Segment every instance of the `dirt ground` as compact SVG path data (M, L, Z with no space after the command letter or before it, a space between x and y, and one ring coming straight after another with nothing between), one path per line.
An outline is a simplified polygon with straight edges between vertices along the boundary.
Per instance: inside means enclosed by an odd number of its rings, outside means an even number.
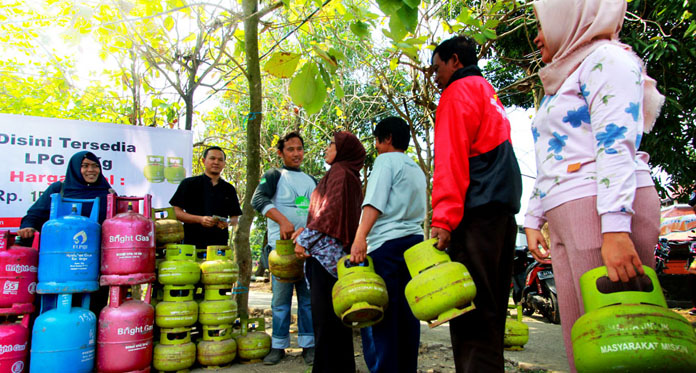
M421 340L421 345L419 350L418 373L447 373L454 372L454 362L449 341L439 340L435 341ZM217 370L221 372L247 372L262 373L281 372L296 373L311 372L311 367L305 364L301 355L302 351L300 348L288 348L286 352L286 357L278 364L274 366L267 366L260 362L249 364L234 363L228 367ZM358 373L369 373L363 358L360 334L357 330L353 333L356 368ZM267 325L271 325L271 309L261 309L253 308L249 311L255 318L263 314ZM270 283L258 282L251 282L250 291L272 292ZM506 361L505 370L509 372L540 372L544 370L531 370L519 368L517 363L510 361ZM292 323L290 327L291 337L291 346L297 346L296 342L297 332L296 316L293 312ZM197 367L191 372L207 372L211 370L201 367Z

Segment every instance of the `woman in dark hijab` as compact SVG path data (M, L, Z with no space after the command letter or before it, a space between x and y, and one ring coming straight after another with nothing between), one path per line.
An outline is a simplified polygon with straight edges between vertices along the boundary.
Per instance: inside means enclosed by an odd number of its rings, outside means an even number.
M355 372L355 366L352 333L352 329L343 325L334 312L332 301L332 289L337 279L337 271L336 267L338 260L349 252L359 222L363 197L359 171L363 168L366 153L364 147L357 138L349 132L342 131L335 133L324 158L331 168L321 180L312 194L306 228L295 233L296 243L296 256L306 258L305 270L311 293L312 314L316 348L312 372Z
M99 224L103 222L106 217L106 195L114 192L110 185L101 172L101 167L98 157L91 152L83 151L73 155L69 162L64 181L55 182L48 187L41 196L29 209L21 221L20 228L17 233L23 239L32 238L35 231L40 231L44 223L50 218L51 194L58 193L67 198L88 199L99 197ZM92 207L92 203L85 203L82 209L82 214L88 216Z

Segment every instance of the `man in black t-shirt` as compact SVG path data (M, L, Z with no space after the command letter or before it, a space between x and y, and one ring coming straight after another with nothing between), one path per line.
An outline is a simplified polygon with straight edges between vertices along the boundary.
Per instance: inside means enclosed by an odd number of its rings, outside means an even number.
M221 148L214 146L205 150L202 158L205 169L204 174L184 179L170 200L170 204L174 207L177 219L184 223L184 243L194 245L198 248L204 248L209 245L227 245L229 240L228 221L218 217L231 218L230 225L236 225L238 217L242 213L235 188L220 177L225 165L226 157Z

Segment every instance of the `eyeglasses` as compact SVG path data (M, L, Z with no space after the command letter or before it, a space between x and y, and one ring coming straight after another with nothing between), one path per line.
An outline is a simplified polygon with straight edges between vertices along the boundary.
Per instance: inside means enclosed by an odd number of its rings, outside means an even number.
M86 169L99 170L100 168L101 167L97 164L90 164L84 163L82 164L81 165L81 169Z

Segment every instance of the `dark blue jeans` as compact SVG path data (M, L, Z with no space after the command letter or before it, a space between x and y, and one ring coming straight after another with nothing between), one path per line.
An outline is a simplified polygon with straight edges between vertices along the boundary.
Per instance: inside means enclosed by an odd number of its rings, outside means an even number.
M420 333L420 322L413 315L405 297L404 291L407 283L411 280L403 255L405 251L414 245L423 241L423 235L411 235L385 242L382 246L369 254L373 261L375 270L385 281L389 298L389 302L383 320L375 325L361 329L364 357L370 372L392 372L405 373L417 371L418 352Z

